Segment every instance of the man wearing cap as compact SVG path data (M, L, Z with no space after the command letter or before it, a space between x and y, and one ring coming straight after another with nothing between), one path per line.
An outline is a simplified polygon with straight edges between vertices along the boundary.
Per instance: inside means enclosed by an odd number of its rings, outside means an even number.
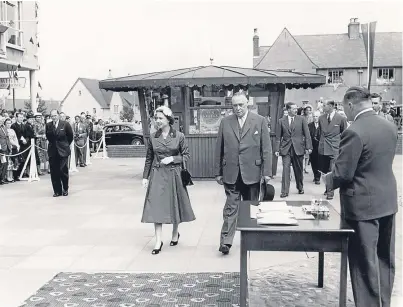
M376 115L372 107L371 96L367 88L353 87L347 90L343 103L345 112L349 120L354 122L342 134L340 146L340 152L334 163L332 171L323 177L326 186L332 190L339 188L340 192L341 213L342 217L354 230L348 242L348 254L352 288L356 307L390 307L395 271L395 216L398 210L397 201L397 183L392 168L398 136L396 126Z
M223 211L223 223L221 231L219 251L225 255L229 253L235 233L239 206L241 200L258 200L259 196L260 183L264 181L269 182L272 171L272 151L267 121L264 117L248 111L248 100L244 93L238 92L232 98L232 105L234 114L227 116L221 121L217 137L215 156L215 169L216 181L224 187L227 198Z
M335 160L339 152L340 137L343 132L347 127L347 120L342 116L335 110L335 102L332 100L326 100L323 105L324 114L319 117L319 124L321 133L318 150L319 155L320 167L321 171L324 173L331 171ZM334 195L334 191L327 189L324 194L326 195L328 200L333 199Z

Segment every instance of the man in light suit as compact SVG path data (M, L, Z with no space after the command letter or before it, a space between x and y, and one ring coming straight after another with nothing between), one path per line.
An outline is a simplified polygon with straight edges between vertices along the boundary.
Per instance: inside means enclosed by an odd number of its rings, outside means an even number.
M340 188L341 217L355 230L348 243L348 254L352 286L355 303L357 307L390 307L395 271L395 215L398 210L397 201L397 186L392 167L398 136L396 126L375 114L372 108L371 96L367 88L357 87L349 88L344 97L344 110L349 120L355 120L341 135L340 152L335 161L333 171L322 177L326 185L332 190Z
M319 124L321 133L318 150L319 156L320 170L324 173L331 171L333 167L335 159L338 155L339 151L340 138L342 133L347 127L347 120L335 110L335 102L331 100L329 101L325 101L323 105L324 114L320 116L319 120ZM334 190L326 190L324 194L326 195L328 200L333 199L334 195Z
M246 96L242 93L235 93L232 99L232 103L234 114L226 117L221 121L218 133L215 154L215 163L216 181L224 187L227 198L223 211L223 217L224 221L222 226L219 251L225 255L229 253L235 233L240 200L259 200L260 181L264 180L269 181L272 174L272 151L270 137L268 129L267 120L263 117L248 111L248 101Z
M296 114L298 109L295 103L289 102L286 106L288 113L287 117L280 118L276 132L276 146L275 155L277 156L281 155L283 164L281 196L283 198L288 196L290 184L290 167L293 167L297 188L299 194L304 194L303 183L303 161L305 153L310 154L312 151L312 144L307 122L302 116Z

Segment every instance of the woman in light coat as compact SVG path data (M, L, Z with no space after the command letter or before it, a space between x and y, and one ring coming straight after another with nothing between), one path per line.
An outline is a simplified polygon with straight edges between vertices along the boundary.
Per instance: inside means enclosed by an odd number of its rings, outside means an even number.
M156 241L152 254L157 254L161 251L163 244L161 237L162 233L162 224L173 224L171 246L177 246L179 238L178 225L183 222L189 222L195 220L187 189L183 184L181 177L182 164L186 162L190 157L184 134L175 130L172 126L174 122L172 111L168 107L162 106L155 110L155 122L158 130L150 135L148 142L146 160L143 175L143 187L147 188L142 218L143 223L154 223Z

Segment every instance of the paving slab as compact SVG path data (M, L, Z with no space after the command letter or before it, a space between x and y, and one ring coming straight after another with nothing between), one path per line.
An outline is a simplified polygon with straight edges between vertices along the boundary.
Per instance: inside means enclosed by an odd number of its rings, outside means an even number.
M224 189L213 181L198 181L188 189L197 220L180 225L181 238L178 247L169 247L171 226L163 225L164 248L159 256L152 256L154 230L152 224L144 224L140 222L144 201L145 191L141 186L141 177L144 159L93 159L91 165L71 174L71 188L69 197L53 198L49 175L41 176L39 182L20 182L0 187L0 307L16 307L46 282L61 271L112 272L239 272L239 234L235 235L234 245L228 257L217 252L222 219L222 210L225 200ZM316 275L317 253L267 252L250 252L251 292L258 290L253 302L254 306L269 306L265 293L274 297L284 291L283 295L294 295L291 287L301 288L301 283L306 283L310 277L313 283ZM305 178L305 195L298 195L293 181L291 185L289 200L309 200L313 197L321 197L325 187L313 184L311 171ZM399 302L401 294L402 226L402 215L399 211L397 222L397 270L394 303ZM325 272L329 287L338 287L338 254L326 258L326 268L335 268ZM402 156L396 156L394 167L399 186L399 195L402 196ZM319 306L318 297L313 294L317 289L312 288L312 293L306 295L313 301L312 305ZM279 175L273 181L278 196L280 192L281 179ZM273 278L280 279L283 290L272 285ZM339 198L337 194L331 204L339 211ZM281 174L281 164L277 173Z

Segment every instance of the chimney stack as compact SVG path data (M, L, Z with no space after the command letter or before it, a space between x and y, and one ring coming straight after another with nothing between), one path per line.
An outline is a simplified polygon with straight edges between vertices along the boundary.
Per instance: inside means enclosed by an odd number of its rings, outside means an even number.
M349 39L359 39L360 35L360 24L358 20L358 18L350 18L350 22L348 25L348 33Z
M253 56L255 57L259 57L260 52L259 51L259 38L257 30L259 29L255 28L254 30L253 43Z

